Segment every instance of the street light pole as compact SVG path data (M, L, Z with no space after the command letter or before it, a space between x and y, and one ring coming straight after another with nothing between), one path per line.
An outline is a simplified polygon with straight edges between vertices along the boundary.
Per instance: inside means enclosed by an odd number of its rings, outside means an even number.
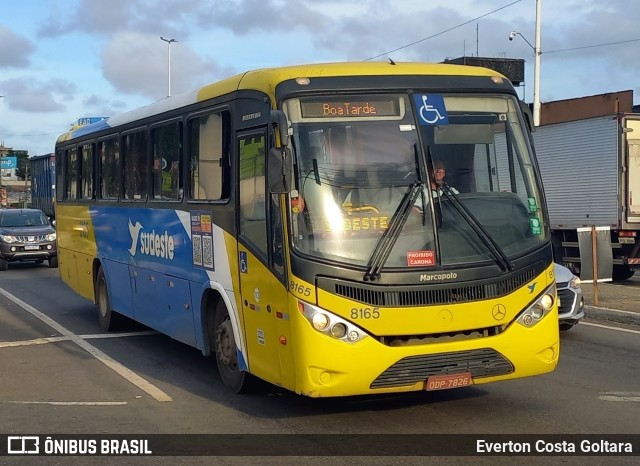
M171 98L171 43L176 42L178 41L172 38L170 39L165 38L161 36L160 39L163 41L167 42L168 46L168 79L167 98Z
M536 0L536 18L535 41L535 46L534 51L535 55L534 68L533 114L534 120L534 126L540 126L540 114L541 110L540 97L540 77L541 47L541 6L542 0Z
M541 50L541 6L542 0L536 0L536 13L535 36L535 46L530 43L520 32L512 31L509 36L509 40L513 40L516 35L520 36L532 49L534 52L534 80L533 103L533 114L534 126L540 126L540 112L541 108L540 99L540 68L542 51Z

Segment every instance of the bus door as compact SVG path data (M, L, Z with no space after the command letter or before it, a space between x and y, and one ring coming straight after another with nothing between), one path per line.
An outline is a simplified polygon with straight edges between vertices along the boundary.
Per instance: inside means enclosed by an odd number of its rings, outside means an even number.
M287 292L282 279L283 270L281 262L273 250L274 230L281 238L282 232L279 213L271 215L277 211L270 196L267 192L266 175L267 132L266 128L238 133L237 142L239 158L239 231L238 245L239 277L242 311L248 352L247 356L250 372L268 381L277 382L281 380L279 356L280 337L278 319L282 320L286 317Z

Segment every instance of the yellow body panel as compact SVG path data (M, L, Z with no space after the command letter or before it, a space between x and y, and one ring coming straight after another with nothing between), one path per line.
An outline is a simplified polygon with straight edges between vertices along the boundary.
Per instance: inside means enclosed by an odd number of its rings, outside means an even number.
M97 249L94 229L91 219L88 206L77 206L57 204L57 218L65 218L65 222L58 222L57 229L58 252L60 275L64 282L80 295L92 301L94 300L93 278L92 273L93 261L97 254Z
M530 283L536 283L532 291L527 285L508 295L499 298L454 304L443 304L426 307L388 307L382 308L354 302L350 300L318 289L318 305L354 323L375 335L407 335L443 333L455 331L472 330L504 325L512 320L545 289L554 282L552 268ZM493 310L498 304L507 312L498 319L493 317ZM379 318L363 317L371 314L374 309L379 312ZM371 311L371 312L351 312L356 310Z
M528 287L523 288L499 301L507 303L510 309L505 322L507 328L499 335L481 338L454 340L415 345L397 346L387 346L370 337L352 345L331 338L314 330L309 322L298 312L291 312L292 343L295 347L294 371L296 375L296 385L289 389L305 395L315 397L386 393L424 390L425 381L411 385L374 389L370 388L371 383L388 368L405 357L491 348L501 354L512 363L515 369L512 373L500 376L476 378L473 384L478 384L536 375L553 371L557 366L559 355L559 335L557 305L535 326L527 328L513 321L517 316L532 300ZM452 329L437 318L442 306L428 308L380 309L381 315L385 314L384 325L376 323L377 334L407 334L436 333ZM490 307L485 301L446 307L454 310L456 328L482 328L495 319L486 316L485 308ZM537 290L542 291L553 278L553 265L536 279L545 284ZM290 296L290 309L296 309L297 299ZM359 304L350 303L350 307L363 307ZM431 320L425 316L437 317ZM419 321L415 316L422 316Z
M416 346L388 347L370 338L352 345L331 339L313 330L303 317L297 315L293 324L296 337L296 386L290 389L311 397L342 396L360 394L377 394L425 390L423 381L413 385L376 389L370 389L371 383L390 366L407 356L470 350L488 347L494 349L509 359L515 367L515 371L507 375L474 379L474 384L479 384L541 374L555 370L559 356L557 307L550 314L534 327L529 329L514 323L502 334L477 340L465 340Z

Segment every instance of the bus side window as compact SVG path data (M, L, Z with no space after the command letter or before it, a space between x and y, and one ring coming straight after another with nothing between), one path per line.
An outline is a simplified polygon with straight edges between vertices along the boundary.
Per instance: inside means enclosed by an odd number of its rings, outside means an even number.
M267 254L266 203L266 187L265 176L266 162L265 158L266 144L266 134L261 132L240 136L238 140L240 191L240 233L254 245L265 257Z
M140 201L145 201L147 197L147 144L146 131L137 131L137 132L126 135L124 139L124 152L123 156L124 162L125 199Z
M180 165L181 155L182 125L181 121L152 129L153 157L153 195L154 199L163 200L180 200L182 197L181 167Z
M192 119L189 123L190 151L190 189L191 199L198 200L218 200L223 199L228 195L225 183L225 174L227 170L228 163L226 155L225 126L225 120L229 116L224 112L219 114L212 114Z
M100 195L101 199L109 199L113 200L118 199L121 184L120 171L120 153L119 148L120 146L118 138L113 137L99 142L98 147L99 169Z
M64 181L64 187L65 199L73 200L77 199L77 184L79 164L78 157L78 152L77 148L73 148L66 151L65 164L65 169L66 171Z
M94 188L94 148L93 144L86 144L81 147L81 161L80 165L81 169L81 174L80 197L82 199L89 200L94 199L95 195Z

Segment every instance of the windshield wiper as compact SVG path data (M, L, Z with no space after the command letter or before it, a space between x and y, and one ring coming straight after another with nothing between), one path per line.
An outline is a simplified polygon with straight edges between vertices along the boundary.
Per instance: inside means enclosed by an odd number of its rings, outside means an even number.
M383 233L381 237L378 241L367 264L367 270L364 276L364 281L373 281L380 277L380 272L398 239L419 194L423 191L424 183L418 180L410 186L404 195L400 204L396 210L389 223L388 227Z
M317 185L320 186L321 184L321 182L319 174L318 163L316 158L315 157L312 161L312 165L314 174L314 178Z
M477 235L494 257L497 263L503 271L511 271L515 269L507 256L492 236L486 230L478 220L464 204L460 200L458 196L444 181L440 181L438 184L446 198L451 201L451 203L458 212L465 220Z

